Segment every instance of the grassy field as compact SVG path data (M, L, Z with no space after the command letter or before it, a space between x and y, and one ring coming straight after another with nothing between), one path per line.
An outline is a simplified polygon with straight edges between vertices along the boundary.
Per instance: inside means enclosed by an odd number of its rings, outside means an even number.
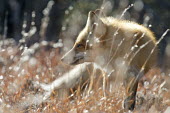
M35 44L29 48L16 46L13 42L6 41L0 48L0 113L12 113L16 112L33 113L93 113L114 113L131 112L129 111L124 111L123 107L123 101L125 97L125 90L121 81L115 84L110 81L107 82L107 85L113 86L106 90L106 96L103 96L104 93L100 84L95 83L100 77L95 79L92 85L92 89L88 93L89 85L88 83L85 87L83 91L81 85L74 89L67 89L55 90L50 97L44 101L42 101L43 93L44 91L40 88L34 87L32 81L39 83L50 83L54 80L59 77L64 73L68 71L69 67L64 65L60 61L61 56L59 53L59 44L53 44L52 47L47 47L45 42ZM170 113L170 68L165 68L162 73L159 68L154 68L147 73L140 81L138 89L137 98L137 104L134 113Z

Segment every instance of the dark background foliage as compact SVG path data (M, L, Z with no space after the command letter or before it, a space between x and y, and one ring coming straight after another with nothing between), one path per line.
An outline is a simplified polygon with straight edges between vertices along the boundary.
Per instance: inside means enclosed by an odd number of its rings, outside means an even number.
M33 21L36 28L36 32L29 41L29 42L33 43L40 40L44 39L50 41L58 41L59 38L62 38L61 34L63 25L65 27L64 30L67 30L69 27L68 21L71 22L70 15L75 15L75 12L80 12L82 21L80 21L80 28L82 28L84 24L87 17L88 10L93 10L97 8L100 8L103 2L107 2L107 0L54 0L54 3L51 8L48 15L49 19L48 23L44 36L40 35L41 26L43 22L44 14L43 12L47 5L50 0L0 0L0 34L5 38L14 38L18 42L23 36L22 32L22 28L24 20L26 21L26 25L25 32L29 32ZM142 24L149 19L147 23L152 25L151 28L156 35L157 38L161 37L161 36L166 29L170 28L170 22L169 24L170 16L169 12L170 8L170 0L161 0L163 1L157 0L110 0L109 5L106 6L111 9L109 9L108 15L116 17L121 14L124 9L130 4L134 4L134 7L127 11L124 16L125 19L132 20ZM163 42L164 47L168 41L168 35ZM35 16L33 19L32 13L35 12Z

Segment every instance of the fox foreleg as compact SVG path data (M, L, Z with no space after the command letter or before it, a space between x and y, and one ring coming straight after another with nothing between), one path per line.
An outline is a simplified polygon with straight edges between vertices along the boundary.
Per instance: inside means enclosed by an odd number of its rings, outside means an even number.
M135 107L136 100L136 96L138 85L138 84L140 78L143 74L138 72L140 71L138 70L137 69L133 67L129 67L128 72L127 70L127 74L124 80L124 84L126 91L126 97L124 101L124 108L128 110L133 110Z
M47 92L52 92L53 90L62 89L66 89L73 88L77 85L80 84L81 81L82 83L86 81L90 78L89 70L87 69L90 69L90 71L94 69L94 64L92 63L86 62L78 65L77 65L72 69L68 72L66 73L62 76L58 78L51 83L48 84L40 83L38 85L40 88Z

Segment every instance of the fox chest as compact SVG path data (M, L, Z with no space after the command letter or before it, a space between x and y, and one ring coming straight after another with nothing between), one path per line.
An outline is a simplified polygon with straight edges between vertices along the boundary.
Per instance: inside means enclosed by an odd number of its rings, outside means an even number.
M93 49L92 53L94 57L95 61L94 62L102 67L105 67L110 68L109 70L114 68L118 66L116 65L118 64L125 61L124 56L125 58L125 56L128 52L128 47L121 46L119 47L115 46L111 47L104 47L100 45L101 46L95 46ZM120 63L117 63L118 61Z

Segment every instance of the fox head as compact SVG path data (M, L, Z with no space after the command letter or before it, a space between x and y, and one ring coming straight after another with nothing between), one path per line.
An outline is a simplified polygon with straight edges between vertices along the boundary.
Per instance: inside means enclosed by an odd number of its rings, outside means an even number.
M104 36L106 32L106 27L104 23L102 21L100 17L101 13L100 14L100 10L96 10L95 12L91 11L88 14L87 22L84 28L79 34L76 40L74 45L71 50L66 53L61 59L63 61L67 63L68 64L77 64L85 62L93 62L93 61L95 57L94 53L95 49L95 44L96 46L97 40L98 40Z

